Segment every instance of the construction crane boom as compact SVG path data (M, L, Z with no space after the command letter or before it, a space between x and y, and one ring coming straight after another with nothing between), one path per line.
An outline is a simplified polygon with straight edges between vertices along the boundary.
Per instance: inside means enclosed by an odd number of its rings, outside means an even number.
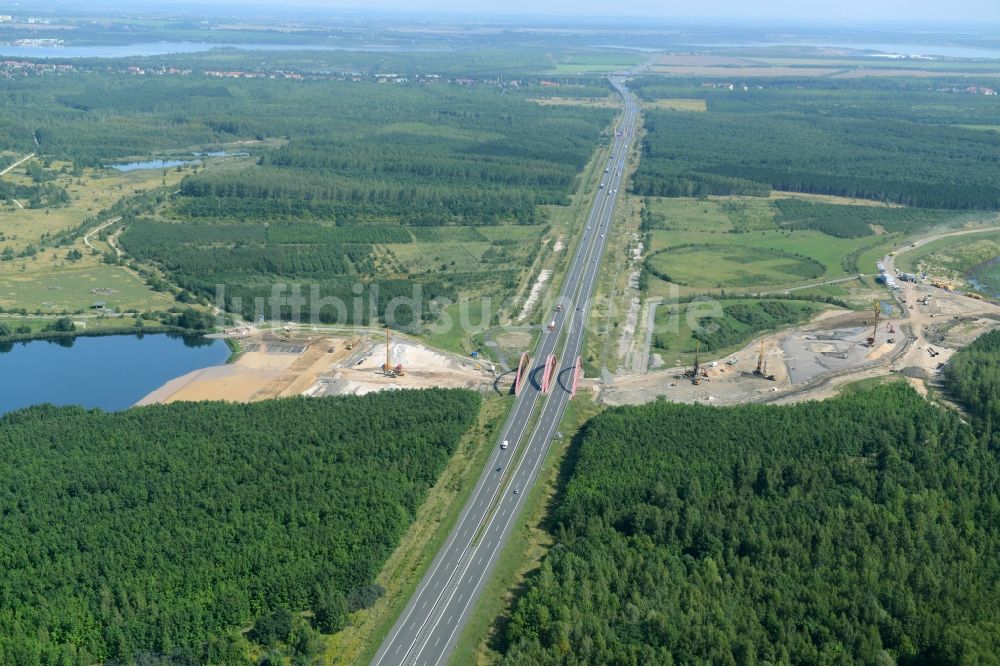
M881 312L881 303L876 302L874 309L874 320L875 318L872 334L867 339L867 346L872 347L875 345L879 321L879 316Z

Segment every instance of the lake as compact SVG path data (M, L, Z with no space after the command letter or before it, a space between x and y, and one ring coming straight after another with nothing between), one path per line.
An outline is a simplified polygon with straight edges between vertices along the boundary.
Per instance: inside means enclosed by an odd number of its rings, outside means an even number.
M800 40L793 37L779 38L770 41L718 42L692 40L686 43L699 47L752 48L764 48L781 46L825 48L844 48L865 51L876 51L881 53L906 56L910 55L939 56L968 59L1000 59L1000 49L974 46L897 43L849 42Z
M157 42L120 45L92 46L43 46L35 47L0 44L0 55L9 58L115 58L189 53L202 52L220 48L246 50L273 51L308 50L327 51L383 51L394 50L390 47L379 47L375 46L359 48L313 44L232 44L189 42Z
M98 407L108 411L125 409L168 381L194 370L225 363L231 351L224 341L190 338L167 334L145 334L140 336L124 335L85 337L12 343L0 348L0 414L35 404L78 405L88 408Z
M120 171L126 172L135 170L154 169L171 168L184 165L200 163L200 160L169 160L157 159L155 160L141 161L110 165L110 168Z

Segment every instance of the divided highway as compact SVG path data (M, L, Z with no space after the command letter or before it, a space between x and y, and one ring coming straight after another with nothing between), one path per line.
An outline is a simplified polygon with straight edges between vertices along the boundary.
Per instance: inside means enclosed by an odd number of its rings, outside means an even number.
M377 666L445 663L512 530L570 399L576 357L581 353L587 316L629 150L634 134L638 107L621 79L610 80L621 96L625 107L622 121L616 131L606 172L591 208L577 250L569 266L557 302L564 307L547 318L555 324L554 330L543 333L529 376L515 402L488 463L459 518L397 622L380 647L372 663ZM540 389L544 362L549 354L557 354L558 366L547 397ZM529 431L536 404L544 405L534 428ZM499 445L505 440L510 444L505 450Z

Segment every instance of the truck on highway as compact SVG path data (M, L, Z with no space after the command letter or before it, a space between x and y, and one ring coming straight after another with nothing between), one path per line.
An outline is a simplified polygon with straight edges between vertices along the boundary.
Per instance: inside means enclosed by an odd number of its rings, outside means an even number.
M555 322L553 319L546 328L550 331L554 331L555 329Z

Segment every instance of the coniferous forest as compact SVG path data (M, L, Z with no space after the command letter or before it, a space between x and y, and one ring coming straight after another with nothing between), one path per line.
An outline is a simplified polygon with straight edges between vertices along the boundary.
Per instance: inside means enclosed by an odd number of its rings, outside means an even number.
M5 664L184 663L245 664L247 641L239 632L251 626L247 639L263 646L285 645L293 657L315 656L318 632L330 633L342 627L347 611L370 604L380 594L373 580L478 412L479 396L466 390L395 391L359 397L275 400L251 404L186 403L138 408L115 414L41 405L0 418L0 661Z
M647 113L642 162L633 180L633 192L646 196L767 195L772 189L870 199L926 208L949 209L1000 209L1000 178L995 167L1000 136L963 127L996 119L996 104L988 97L959 99L932 89L954 83L933 81L916 84L904 80L758 79L751 85L707 88L683 79L644 77L632 86L646 99L704 98L708 113L658 111Z
M999 334L991 334L957 356L948 372L948 388L978 416L970 427L954 413L933 406L901 382L850 392L833 400L778 407L746 406L718 408L664 403L611 409L589 422L577 441L572 472L554 514L557 541L517 601L503 637L507 664L996 664L1000 658L1000 587L1000 475L999 448L984 423L997 416Z

